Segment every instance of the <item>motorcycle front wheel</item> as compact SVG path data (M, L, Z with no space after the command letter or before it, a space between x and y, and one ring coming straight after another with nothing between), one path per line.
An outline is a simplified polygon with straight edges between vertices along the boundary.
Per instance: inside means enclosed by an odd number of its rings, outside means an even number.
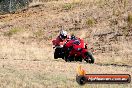
M86 54L86 58L84 60L88 63L92 64L96 61L95 60L93 56L90 52L87 52Z

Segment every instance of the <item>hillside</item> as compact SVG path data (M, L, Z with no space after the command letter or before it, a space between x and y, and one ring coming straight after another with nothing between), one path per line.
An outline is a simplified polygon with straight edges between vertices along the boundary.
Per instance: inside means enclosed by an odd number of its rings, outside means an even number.
M0 85L1 88L45 88L68 88L72 87L77 88L75 87L81 88L75 81L76 69L78 65L82 65L87 71L87 73L102 74L100 73L107 74L113 73L124 74L132 74L132 13L132 0L66 0L48 0L50 1L41 0L41 2L33 3L30 4L30 7L21 11L11 14L0 15L0 62L1 62L0 66L1 70L0 73L0 80L1 84ZM58 34L61 26L71 34L73 33L79 37L84 38L86 43L88 43L89 51L93 52L93 54L96 59L94 64L88 64L84 62L80 63L81 62L66 62L60 59L56 60L53 59L53 52L51 40L55 38ZM113 85L109 84L89 84L82 87L99 88L131 88L132 84L115 84Z

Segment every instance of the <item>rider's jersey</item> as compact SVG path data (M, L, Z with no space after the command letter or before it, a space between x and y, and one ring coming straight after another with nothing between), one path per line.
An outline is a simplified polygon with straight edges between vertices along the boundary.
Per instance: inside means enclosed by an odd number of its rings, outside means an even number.
M58 46L63 45L68 41L70 40L70 36L69 35L66 39L62 40L59 36L54 40L52 41L53 45Z

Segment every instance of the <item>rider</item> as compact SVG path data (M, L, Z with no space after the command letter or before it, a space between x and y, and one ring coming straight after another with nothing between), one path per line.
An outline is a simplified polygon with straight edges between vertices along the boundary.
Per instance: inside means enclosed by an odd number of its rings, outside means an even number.
M71 38L70 37L67 32L68 31L62 30L61 30L59 35L56 39L52 41L53 45L58 46L59 46L61 45L62 42L62 46L66 41L67 41Z

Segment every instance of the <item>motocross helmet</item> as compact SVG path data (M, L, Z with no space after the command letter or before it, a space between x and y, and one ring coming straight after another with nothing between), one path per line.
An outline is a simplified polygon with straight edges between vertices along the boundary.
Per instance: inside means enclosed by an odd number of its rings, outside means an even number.
M67 38L67 32L63 30L61 30L60 34L60 38L63 40Z

